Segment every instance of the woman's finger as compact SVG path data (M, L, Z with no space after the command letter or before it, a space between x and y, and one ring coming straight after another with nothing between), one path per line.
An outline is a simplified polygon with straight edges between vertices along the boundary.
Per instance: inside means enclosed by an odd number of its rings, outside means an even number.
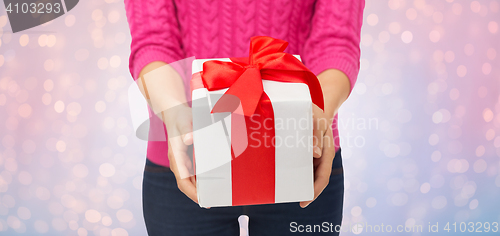
M177 179L177 184L179 189L187 196L196 203L198 203L197 197L197 193L195 184L192 182L191 178L188 178L184 179Z
M314 128L313 126L313 157L318 158L320 158L322 154L323 144L322 139L323 141L323 133L316 124Z

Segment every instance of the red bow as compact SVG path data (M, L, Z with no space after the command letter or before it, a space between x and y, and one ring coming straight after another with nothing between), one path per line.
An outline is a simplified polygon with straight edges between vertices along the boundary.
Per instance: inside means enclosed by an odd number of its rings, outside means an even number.
M301 62L291 54L284 53L285 48L288 46L288 42L264 36L257 36L251 38L249 58L230 58L232 62L208 61L203 64L203 71L201 75L204 85L209 91L224 89L230 87L212 109L212 113L227 112L232 112L236 110L240 101L245 116L249 116L253 115L263 93L264 93L262 80L270 80L279 82L304 83L308 85L310 92L312 102L322 109L324 109L324 104L322 90L319 82L316 76Z

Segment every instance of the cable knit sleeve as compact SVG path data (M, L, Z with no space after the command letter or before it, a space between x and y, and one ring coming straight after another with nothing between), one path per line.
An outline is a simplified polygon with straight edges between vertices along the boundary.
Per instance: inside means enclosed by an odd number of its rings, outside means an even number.
M317 75L327 69L337 69L345 73L349 79L351 84L351 92L356 81L359 70L360 50L359 44L360 42L360 34L363 18L364 0L317 0L315 4L315 8L311 23L312 27L301 54L305 64L311 71Z
M170 63L184 58L183 51L181 47L180 30L176 15L176 9L174 4L174 0L125 0L126 13L132 38L131 47L131 52L129 60L129 70L135 80L144 66L154 61L162 61L166 63Z

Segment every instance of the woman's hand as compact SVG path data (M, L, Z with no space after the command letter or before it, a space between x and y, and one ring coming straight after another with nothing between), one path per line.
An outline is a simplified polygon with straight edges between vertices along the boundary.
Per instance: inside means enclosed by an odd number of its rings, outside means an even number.
M188 147L193 143L192 124L192 115L191 110L186 101L184 86L182 79L175 69L165 63L157 61L146 65L141 71L137 83L141 91L145 97L154 113L163 121L166 127L168 136L168 156L170 164L170 168L175 175L178 187L184 194L197 203L197 198L196 185L193 168L192 159L188 154Z
M332 125L333 119L341 104L346 100L350 90L350 81L344 73L338 70L332 69L328 69L317 76L319 80L322 88L325 104L325 110L323 111L315 105L313 105L313 149L314 181L314 199L311 201L305 201L300 203L301 207L305 208L318 197L328 184L330 177L332 168L333 160L335 156L335 143L332 130Z
M193 141L192 126L192 117L191 108L186 105L179 105L163 113L163 120L166 125L169 138L168 139L168 156L170 163L170 167L176 178L178 187L182 192L192 200L197 203L196 181L195 179L192 161L192 157L189 156L187 152L189 145L192 145Z

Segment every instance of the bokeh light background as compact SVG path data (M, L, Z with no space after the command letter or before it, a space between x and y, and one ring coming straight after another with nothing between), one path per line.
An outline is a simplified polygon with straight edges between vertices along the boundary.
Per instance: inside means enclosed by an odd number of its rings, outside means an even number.
M500 28L500 2L496 0L472 1L368 0L366 4L361 46L362 54L360 75L355 89L340 111L339 129L341 133L346 183L344 214L344 225L359 223L393 225L422 225L424 232L407 235L425 235L429 224L439 223L441 228L448 222L500 222ZM90 0L80 2L72 11L44 25L12 35L3 4L0 16L0 234L105 236L132 235L146 235L141 208L141 187L146 148L146 142L135 137L128 105L128 89L133 81L128 71L130 37L123 2L115 0Z

